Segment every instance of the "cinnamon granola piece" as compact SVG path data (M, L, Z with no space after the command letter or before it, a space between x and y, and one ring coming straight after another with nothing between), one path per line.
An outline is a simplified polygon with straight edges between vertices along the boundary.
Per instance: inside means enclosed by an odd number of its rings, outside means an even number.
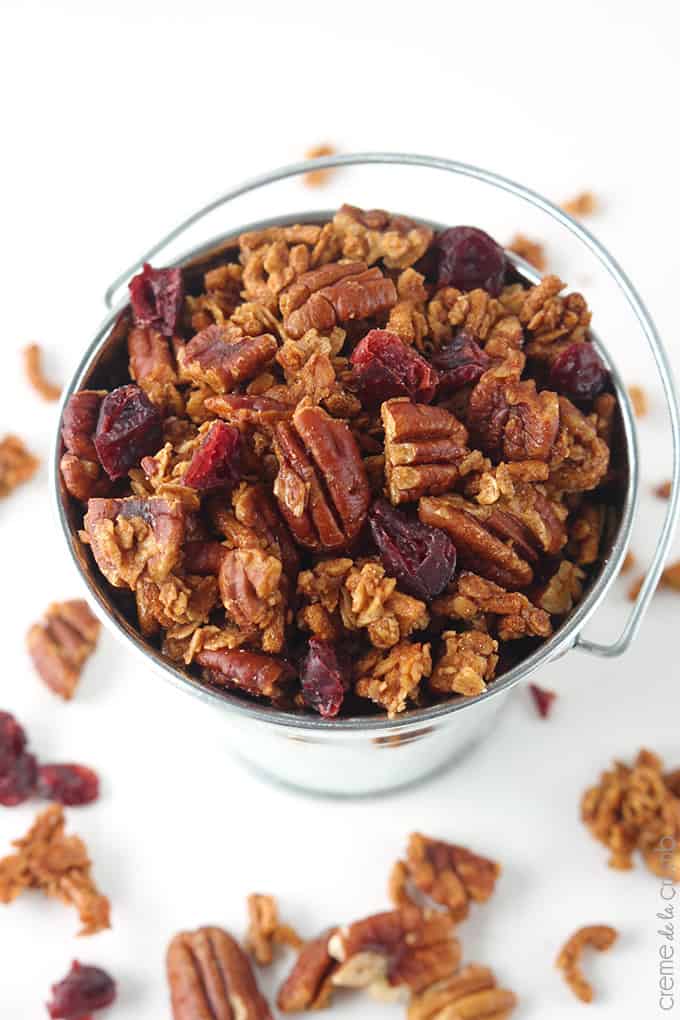
M388 331L395 333L406 344L415 346L418 350L423 350L423 342L428 333L428 323L425 311L425 304L427 300L427 291L424 285L425 277L411 267L402 271L396 282L398 301L391 310L386 327Z
M363 261L370 265L381 259L388 269L403 269L413 265L426 253L433 239L433 231L404 216L394 216L382 210L365 210L346 204L333 217L333 228L340 241L342 255L348 259Z
M591 315L583 296L576 292L560 296L565 284L559 277L549 274L542 279L540 283L525 291L519 315L520 320L529 334L531 342L527 348L527 354L541 355L541 348L558 340L568 339L571 343L583 341L586 337Z
M537 606L551 615L567 615L582 596L585 572L569 560L563 559L556 570L538 593L534 596Z
M211 613L218 601L218 585L215 577L188 574L183 577L171 575L163 582L158 583L146 577L140 577L135 588L135 599L139 624L143 635L150 636L156 634L161 628L166 630L168 639L172 640L189 637L197 629L208 622Z
M273 896L252 893L247 899L249 925L244 946L260 966L268 966L273 962L275 944L285 944L301 951L305 941L288 925L282 925L279 920L277 904Z
M436 903L446 908L452 920L456 922L464 920L468 915L471 902L484 903L491 897L501 870L500 864L477 854L464 847L427 837L419 833L412 833L409 839L406 861L404 865L406 881L412 883L418 891Z
M563 973L565 980L577 998L586 1003L592 1002L594 995L592 987L585 977L581 968L581 957L585 948L591 946L600 951L606 951L613 945L619 935L615 928L605 925L590 925L581 928L571 935L562 948L556 960L556 965Z
M342 623L339 612L339 606L342 589L348 574L353 565L353 560L347 557L321 560L312 569L299 572L297 583L297 594L302 597L303 604L298 613L297 621L300 628L310 631L315 636L324 640L336 641L342 633Z
M649 408L648 398L645 390L640 385L629 385L628 392L636 417L641 418L647 415Z
M322 1009L330 1005L334 989L333 977L338 967L337 961L330 955L328 947L331 937L338 931L335 927L316 938L305 943L291 972L280 988L277 998L277 1006L283 1013L290 1013Z
M307 187L316 188L325 186L334 173L334 169L315 169L307 172L304 176L304 182ZM305 158L310 160L335 155L337 150L331 145L327 143L323 143L312 147L306 151Z
M543 245L539 242L528 237L521 233L517 233L513 237L508 245L508 249L521 257L531 264L540 272L544 272L546 268L547 264Z
M596 423L585 417L567 398L559 396L559 428L551 461L550 485L556 490L562 492L583 492L595 489L605 477L609 466L610 452L608 445L597 433Z
M116 587L127 587L133 590L143 573L158 584L167 579L179 561L185 533L186 513L180 501L176 498L154 497L142 499L133 496L121 499L90 499L84 521L85 533L99 568L110 583Z
M561 203L562 209L571 215L577 217L585 217L591 215L597 211L599 204L595 195L589 191L581 191L572 198Z
M413 997L408 1007L407 1020L488 1020L507 1020L517 1003L517 997L512 991L498 987L495 976L489 968L470 963L451 977L438 982Z
M42 364L42 352L40 346L34 343L29 345L23 350L24 366L26 375L30 384L45 401L52 402L58 400L61 394L61 387L50 383L44 375Z
M62 805L55 803L39 814L25 836L12 841L18 851L0 860L0 903L9 904L28 888L41 889L48 897L58 899L65 904L74 906L78 912L82 926L79 935L91 935L110 927L110 908L108 899L98 891L91 874L92 866L85 844L78 836L64 835L65 821Z
M39 467L39 460L29 452L24 443L18 436L7 434L0 442L0 498L6 498L19 485L31 479Z
M343 624L349 630L367 629L369 639L376 648L387 650L407 638L413 632L427 627L429 620L425 602L398 591L396 580L388 576L380 563L376 561L360 562L352 566L344 580L340 596L340 611Z
M486 630L486 616L496 617L491 626L502 642L527 636L538 637L550 636L552 629L548 613L535 605L521 592L511 592L497 584L470 571L461 571L452 591L435 600L432 607L435 614L461 620L482 630ZM450 651L453 665L457 662L456 653L456 643L452 638L451 649L447 648L447 660ZM490 655L497 651L497 647L480 650L480 654ZM484 689L482 672L475 694ZM490 671L492 677L496 662L492 661ZM462 652L469 647L463 642L460 646ZM458 635L461 639L472 635ZM433 673L432 683L436 680ZM468 649L474 650L471 644Z
M462 633L450 630L441 633L445 644L444 652L435 664L429 683L430 688L439 694L457 694L468 697L477 696L485 691L488 683L494 678L498 657L498 642L489 635L476 630Z
M657 498L666 500L669 499L672 489L672 483L669 479L657 485L654 489L654 493Z
M624 559L620 570L621 574L625 574L630 572L636 564L636 557L630 550L628 550Z
M385 652L376 649L369 652L356 663L355 670L356 678L355 691L358 696L367 698L386 709L389 718L393 718L407 707L407 702L417 700L419 686L422 678L430 675L432 667L429 644L401 642Z
M101 626L84 600L73 600L59 603L52 603L47 609L44 621L31 626L27 635L27 646L34 665L42 680L55 693L67 701L73 697L86 661L95 650Z

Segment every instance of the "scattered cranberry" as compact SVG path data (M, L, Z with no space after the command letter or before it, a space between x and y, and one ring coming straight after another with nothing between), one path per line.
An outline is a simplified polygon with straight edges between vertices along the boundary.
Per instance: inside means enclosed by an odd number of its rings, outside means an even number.
M54 764L41 766L38 770L37 791L40 796L49 800L57 801L66 806L77 806L91 803L98 798L99 790L99 779L97 773L85 766L74 764Z
M441 593L454 575L456 564L456 548L447 534L442 530L411 519L393 508L384 500L378 499L369 510L369 524L383 564L387 573L396 579L403 590L417 598L428 600Z
M26 744L26 737L23 728L11 714L0 710L0 775L22 754Z
M444 345L432 355L432 363L439 372L440 377L439 392L451 392L478 381L481 376L491 365L491 359L468 332L461 330L450 342Z
M368 332L355 348L350 359L360 399L365 407L374 407L391 398L406 396L417 402L428 403L434 398L438 381L438 374L427 361L411 348L405 345L397 335L385 330L374 329Z
M578 403L590 401L604 389L608 379L608 373L606 368L594 347L589 342L578 342L569 346L556 357L551 367L549 381L550 387Z
M193 456L183 480L185 485L200 490L221 488L226 486L233 487L239 479L240 434L238 429L218 420L212 426Z
M110 1005L114 1002L116 995L116 987L112 978L103 970L95 966L83 965L77 961L73 961L71 969L65 978L51 987L52 1001L46 1005L52 1020L87 1020L92 1012Z
M474 227L458 226L449 228L441 233L436 239L435 248L438 254L438 264L437 287L452 286L464 291L482 288L493 296L498 296L503 286L506 267L506 259L504 251L500 245L484 231Z
M329 718L335 717L338 713L349 685L348 679L332 643L314 637L309 640L308 653L303 661L300 674L304 701L311 708L319 712L322 717Z
M542 688L537 685L532 683L529 688L539 715L543 718L547 718L551 710L552 705L557 696L556 693Z
M94 442L101 465L112 480L124 477L131 468L139 463L141 457L156 452L160 445L162 433L160 412L150 401L144 392L133 383L116 388L106 396L101 405Z
M145 263L142 272L133 278L129 285L132 308L136 323L141 326L154 328L167 336L174 336L183 302L184 294L181 268L154 269L150 264Z
M35 756L23 750L9 765L4 771L0 772L0 804L9 807L16 806L26 801L35 792L37 777L37 764Z

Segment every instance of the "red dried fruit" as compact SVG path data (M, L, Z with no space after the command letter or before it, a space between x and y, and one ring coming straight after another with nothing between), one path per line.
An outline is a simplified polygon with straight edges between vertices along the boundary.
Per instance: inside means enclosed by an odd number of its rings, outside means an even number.
M38 770L37 791L39 795L45 799L56 801L67 806L78 806L91 803L97 799L99 794L99 779L97 773L85 766L74 764L53 764L40 766Z
M51 987L52 1000L46 1005L52 1020L87 1020L92 1012L110 1005L116 1000L116 986L112 978L103 969L90 965L83 965L74 960L67 976Z
M441 593L453 577L456 566L456 548L448 535L440 529L412 520L393 508L384 500L378 499L369 510L369 524L384 567L388 574L396 578L401 589L417 598L428 600Z
M333 718L338 714L349 686L349 680L332 643L314 637L309 640L308 652L302 663L300 674L304 701L307 706L317 711L323 718Z
M114 481L125 476L130 469L138 464L141 458L158 450L162 436L162 420L160 410L152 404L142 389L132 383L115 389L106 396L102 402L94 440L94 444L100 463L110 478Z
M578 404L590 401L603 391L608 381L608 371L592 344L585 342L578 342L569 346L556 357L551 367L549 379L550 387Z
M0 711L0 774L4 773L21 754L26 746L26 740L25 731L13 716L8 712Z
M136 324L145 327L150 327L159 331L166 336L174 336L183 302L184 294L181 268L154 269L150 264L145 263L142 272L130 280L129 289L132 308Z
M543 718L547 718L551 710L552 705L557 696L556 693L542 688L537 685L532 683L529 688L539 715Z
M450 342L444 345L432 355L432 363L439 373L439 393L455 391L467 385L476 383L491 365L491 359L468 332L461 330Z
M23 751L9 763L8 767L0 773L0 804L9 807L16 806L26 801L35 791L37 776L37 764L35 756L27 752Z
M214 423L193 456L183 479L185 485L200 490L208 490L234 486L240 478L239 462L240 446L240 433L236 428L219 421Z
M464 291L470 291L480 287L496 298L503 287L506 266L506 258L503 248L485 232L475 227L457 226L443 231L437 238L434 246L438 256L437 287L452 286Z
M359 398L366 408L376 406L393 397L408 396L415 402L428 403L434 398L438 382L438 374L427 361L411 348L405 345L397 335L388 331L376 329L369 332L357 345L350 358Z

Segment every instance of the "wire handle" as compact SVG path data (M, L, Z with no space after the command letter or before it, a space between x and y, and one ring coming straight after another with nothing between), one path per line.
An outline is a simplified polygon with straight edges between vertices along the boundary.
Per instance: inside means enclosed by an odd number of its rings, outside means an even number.
M317 169L322 170L339 166L393 164L430 168L470 177L514 195L549 214L581 241L599 261L619 286L638 321L651 350L661 379L670 421L673 445L672 464L672 489L658 544L639 594L619 638L611 644L599 644L577 635L574 647L598 656L615 657L625 652L638 633L660 577L673 535L680 508L680 412L676 387L671 366L657 331L637 291L622 269L588 230L561 209L535 192L511 180L483 169L447 159L414 154L382 153L360 153L331 156L292 164L253 178L219 196L189 216L152 247L137 261L117 277L106 291L104 300L108 308L113 308L116 293L146 262L151 260L192 226L213 211L258 188Z

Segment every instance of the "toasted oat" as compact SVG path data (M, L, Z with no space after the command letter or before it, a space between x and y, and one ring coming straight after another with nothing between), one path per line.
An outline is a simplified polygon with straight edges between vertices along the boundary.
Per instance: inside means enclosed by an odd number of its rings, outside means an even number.
M54 693L67 700L73 697L85 663L96 647L100 629L100 624L84 600L73 600L51 604L46 612L44 621L33 625L29 630L27 636L28 649L37 672L45 683Z
M571 215L577 217L585 217L593 214L599 210L599 203L595 195L589 191L584 191L579 193L572 198L561 203L562 209Z
M567 983L577 997L582 1001L588 1003L593 1000L593 989L583 974L580 964L581 956L586 946L591 946L600 951L608 950L616 940L618 933L614 928L606 925L591 925L580 928L566 941L557 958L556 965L562 971Z
M621 569L621 574L625 574L630 572L634 566L636 562L636 558L633 553L629 550L626 555L622 564Z
M628 391L635 415L639 418L644 417L648 412L649 408L649 404L646 392L640 385L629 385Z
M334 169L318 169L307 172L304 176L304 182L307 187L315 188L325 186L333 175ZM309 160L334 155L337 151L335 147L327 143L323 143L312 147L306 151L305 158Z
M292 927L280 923L276 899L270 895L252 894L247 899L249 925L244 946L260 966L267 966L273 962L275 944L287 945L299 952L305 942Z
M18 436L7 434L0 442L0 498L6 498L19 485L33 477L39 466L39 460L29 452L22 440Z
M58 400L61 394L61 387L51 383L44 376L42 365L42 352L40 346L34 343L24 348L23 353L25 372L29 382L44 400L52 402Z
M0 903L9 904L27 888L41 889L48 897L57 899L76 908L83 926L79 934L90 935L110 927L110 901L99 892L91 875L92 864L85 844L77 835L64 835L65 821L62 805L55 804L40 813L25 836L12 841L18 851L0 860Z
M540 272L544 272L547 267L547 260L545 254L543 245L539 242L532 239L521 233L516 233L508 245L509 250L517 254L531 264Z
M657 498L664 499L669 499L672 489L672 484L671 480L667 480L654 487L654 493Z

